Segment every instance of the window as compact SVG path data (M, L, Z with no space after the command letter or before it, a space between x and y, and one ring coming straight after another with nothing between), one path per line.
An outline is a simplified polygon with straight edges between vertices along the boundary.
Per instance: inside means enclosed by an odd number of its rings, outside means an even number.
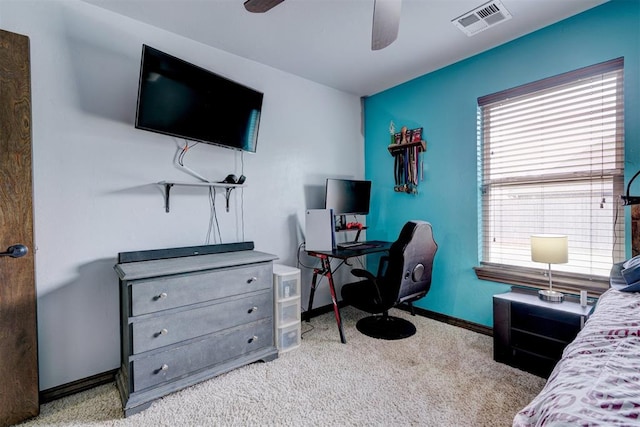
M530 261L530 235L543 233L564 234L569 237L569 263L552 265L555 286L569 290L578 288L596 291L608 288L608 276L612 263L624 260L624 222L619 197L624 191L623 59L619 58L484 97L478 98L478 161L480 181L481 266L476 269L479 278L509 283L545 286L547 266Z

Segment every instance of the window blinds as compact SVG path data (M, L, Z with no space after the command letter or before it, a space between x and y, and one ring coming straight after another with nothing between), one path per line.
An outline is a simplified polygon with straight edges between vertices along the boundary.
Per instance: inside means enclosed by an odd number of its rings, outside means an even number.
M479 141L478 160L481 183L481 262L523 267L548 268L530 260L530 235L542 233L564 234L569 236L569 263L552 266L554 270L597 276L608 276L612 264L624 258L624 224L619 197L623 192L624 169L623 78L623 59L620 58L478 99L479 111Z

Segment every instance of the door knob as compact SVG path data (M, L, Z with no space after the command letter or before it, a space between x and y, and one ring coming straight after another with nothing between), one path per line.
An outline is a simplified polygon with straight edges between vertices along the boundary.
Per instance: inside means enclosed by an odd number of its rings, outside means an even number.
M6 252L0 252L0 256L8 256L14 258L18 258L23 256L27 254L28 253L28 249L25 245L19 244L15 245L13 245L8 247Z

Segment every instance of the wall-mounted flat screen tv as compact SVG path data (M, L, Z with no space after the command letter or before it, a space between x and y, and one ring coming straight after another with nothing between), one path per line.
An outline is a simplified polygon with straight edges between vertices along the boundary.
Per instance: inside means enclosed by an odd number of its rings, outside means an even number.
M177 137L255 153L263 98L262 93L151 47L143 44L135 125L136 128L160 133Z

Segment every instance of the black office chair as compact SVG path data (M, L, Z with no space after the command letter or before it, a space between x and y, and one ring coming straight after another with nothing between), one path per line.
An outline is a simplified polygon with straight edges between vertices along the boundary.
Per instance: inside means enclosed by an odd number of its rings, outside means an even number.
M416 328L410 321L387 314L389 309L403 303L408 304L414 314L412 303L426 295L430 288L431 283L433 262L438 247L433 237L431 224L424 221L409 221L403 227L398 238L391 246L388 255L381 258L376 276L364 269L352 269L352 275L366 279L358 282L346 284L342 287L341 293L344 303L375 315L358 320L356 327L361 333L376 338L391 340L405 338L415 334Z

